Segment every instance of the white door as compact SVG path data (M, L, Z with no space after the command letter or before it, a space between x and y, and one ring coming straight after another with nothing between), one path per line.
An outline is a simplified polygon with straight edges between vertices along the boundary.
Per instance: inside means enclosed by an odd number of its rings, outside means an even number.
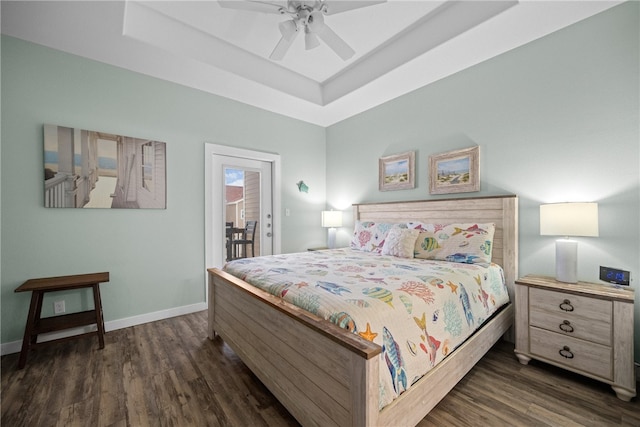
M206 268L221 267L228 258L225 222L233 222L235 228L243 228L248 220L256 220L257 224L254 248L256 256L278 253L280 249L279 228L279 220L273 211L273 206L279 206L279 156L229 147L206 144L205 153L206 157L205 170L205 198ZM247 254L251 256L250 246Z

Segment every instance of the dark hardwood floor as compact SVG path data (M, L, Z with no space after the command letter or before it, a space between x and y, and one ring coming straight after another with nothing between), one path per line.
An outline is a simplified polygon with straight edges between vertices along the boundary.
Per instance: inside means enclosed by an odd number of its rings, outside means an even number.
M42 348L30 353L26 368L17 371L18 354L3 356L1 360L1 426L8 426L250 426L296 426L296 422L283 407L220 339L211 341L206 338L206 311L106 333L104 350L99 350L96 339L75 340ZM480 362L419 425L425 426L640 426L640 403L637 397L629 403L619 401L609 386L533 361L526 367L516 361L511 343L499 342Z

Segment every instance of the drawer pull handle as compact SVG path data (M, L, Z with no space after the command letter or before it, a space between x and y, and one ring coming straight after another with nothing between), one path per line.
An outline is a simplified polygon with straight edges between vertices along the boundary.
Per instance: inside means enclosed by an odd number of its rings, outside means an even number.
M571 333L574 331L574 327L572 326L568 320L564 320L562 324L559 325L559 328L564 332Z
M560 351L559 349L559 354L563 357L568 359L572 359L574 356L575 355L571 352L569 347L568 346L564 346Z
M574 307L573 307L568 299L565 299L558 307L564 311L571 312L574 310Z

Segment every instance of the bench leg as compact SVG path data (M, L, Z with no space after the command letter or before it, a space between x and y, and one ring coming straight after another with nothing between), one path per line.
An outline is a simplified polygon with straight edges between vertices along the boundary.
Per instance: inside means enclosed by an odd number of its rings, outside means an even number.
M22 347L18 364L18 369L23 369L26 364L28 354L32 344L35 344L37 340L37 334L34 334L33 331L37 322L40 318L42 305L43 293L39 291L33 291L23 339Z
M105 346L104 341L104 324L102 307L100 293L99 284L97 283L92 286L93 290L94 302L94 306L96 314L96 319L97 329L99 342L99 346L102 350Z

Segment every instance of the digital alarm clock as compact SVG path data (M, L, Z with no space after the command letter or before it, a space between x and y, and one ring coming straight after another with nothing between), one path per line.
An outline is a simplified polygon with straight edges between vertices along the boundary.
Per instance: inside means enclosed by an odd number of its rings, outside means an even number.
M629 286L630 282L630 272L628 271L613 268L609 267L600 266L600 280L610 283L620 285Z

